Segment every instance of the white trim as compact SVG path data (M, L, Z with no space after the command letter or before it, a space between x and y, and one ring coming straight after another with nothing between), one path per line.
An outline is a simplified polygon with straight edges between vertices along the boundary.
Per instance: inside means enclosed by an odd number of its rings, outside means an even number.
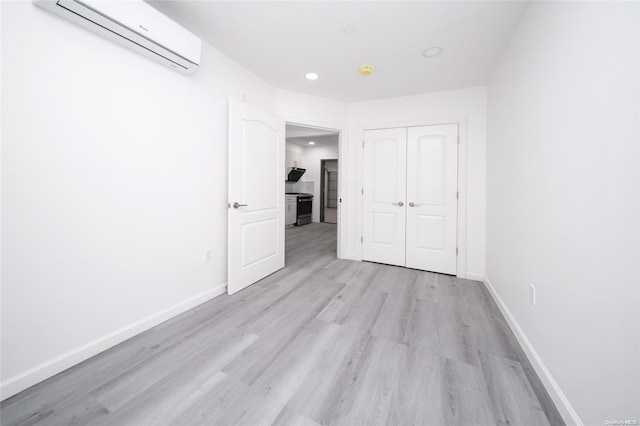
M467 272L466 274L466 278L467 280L471 280L483 282L485 278L484 275L472 273Z
M43 363L7 379L0 383L0 399L4 400L71 367L159 324L183 313L226 292L226 284L222 284L216 287L135 322Z
M347 188L346 182L347 164L347 141L346 134L347 130L346 126L335 123L320 122L287 116L281 115L277 116L284 120L286 125L288 124L309 127L326 130L333 130L338 132L338 199L344 198L343 193L344 189ZM337 238L336 257L340 259L349 259L344 254L343 247L347 247L345 239L346 237L346 212L344 208L344 203L338 202L337 221L338 219L337 232ZM361 259L352 259L356 261Z
M468 122L466 117L461 117L457 120L459 141L458 148L458 187L457 238L458 255L457 260L457 277L464 278L467 276L466 270L467 250L467 176L468 172L467 168L468 138Z
M562 391L559 386L525 334L491 283L488 277L485 277L484 283L506 320L517 339L542 382L559 411L566 424L574 424L578 426L583 426L582 422L565 395Z
M362 261L362 259L354 255L344 255L341 259L347 260L358 261Z
M364 131L369 130L451 124L457 124L459 140L458 151L458 194L459 192L457 219L457 241L458 253L456 265L456 276L460 278L466 278L467 238L467 163L468 141L468 118L464 116L456 116L414 121L361 124L355 125L356 133L360 139L364 141ZM363 188L364 182L364 147L360 146L358 177L358 188ZM357 210L357 215L360 227L359 234L363 235L363 212L362 197L358 197ZM358 244L357 260L362 260L362 245Z

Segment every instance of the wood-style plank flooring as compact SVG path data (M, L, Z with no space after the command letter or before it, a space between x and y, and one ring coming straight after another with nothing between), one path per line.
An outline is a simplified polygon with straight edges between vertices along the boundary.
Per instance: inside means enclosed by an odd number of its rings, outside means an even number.
M559 425L563 422L493 301L481 283L443 275L365 262L339 260L335 257L336 227L330 224L315 224L287 230L287 267L233 296L221 296L131 339L1 403L1 425L351 425Z

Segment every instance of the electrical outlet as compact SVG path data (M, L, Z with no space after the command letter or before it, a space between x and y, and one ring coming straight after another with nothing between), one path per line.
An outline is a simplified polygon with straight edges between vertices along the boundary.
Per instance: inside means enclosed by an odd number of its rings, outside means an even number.
M211 249L207 249L206 251L205 249L205 263L209 263L212 262L212 251Z
M534 307L536 304L536 287L532 285L530 285L530 297L531 303Z

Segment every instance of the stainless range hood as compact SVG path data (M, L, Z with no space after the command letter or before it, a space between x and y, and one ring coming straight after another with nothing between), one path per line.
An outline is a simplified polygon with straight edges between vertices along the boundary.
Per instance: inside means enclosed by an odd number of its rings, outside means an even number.
M287 178L286 182L298 182L302 176L306 171L306 169L294 167L292 167L289 172Z

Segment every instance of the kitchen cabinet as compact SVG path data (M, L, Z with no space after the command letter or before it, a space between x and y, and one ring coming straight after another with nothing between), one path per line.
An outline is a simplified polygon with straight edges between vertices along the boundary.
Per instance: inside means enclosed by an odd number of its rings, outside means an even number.
M300 152L295 151L290 149L286 149L285 154L285 165L287 170L293 167L304 168L304 160L305 154Z
M296 214L297 202L297 196L285 195L285 225L292 225L296 223L296 219L297 213Z
M285 180L286 180L289 172L293 167L304 168L304 162L305 154L291 149L285 149Z

